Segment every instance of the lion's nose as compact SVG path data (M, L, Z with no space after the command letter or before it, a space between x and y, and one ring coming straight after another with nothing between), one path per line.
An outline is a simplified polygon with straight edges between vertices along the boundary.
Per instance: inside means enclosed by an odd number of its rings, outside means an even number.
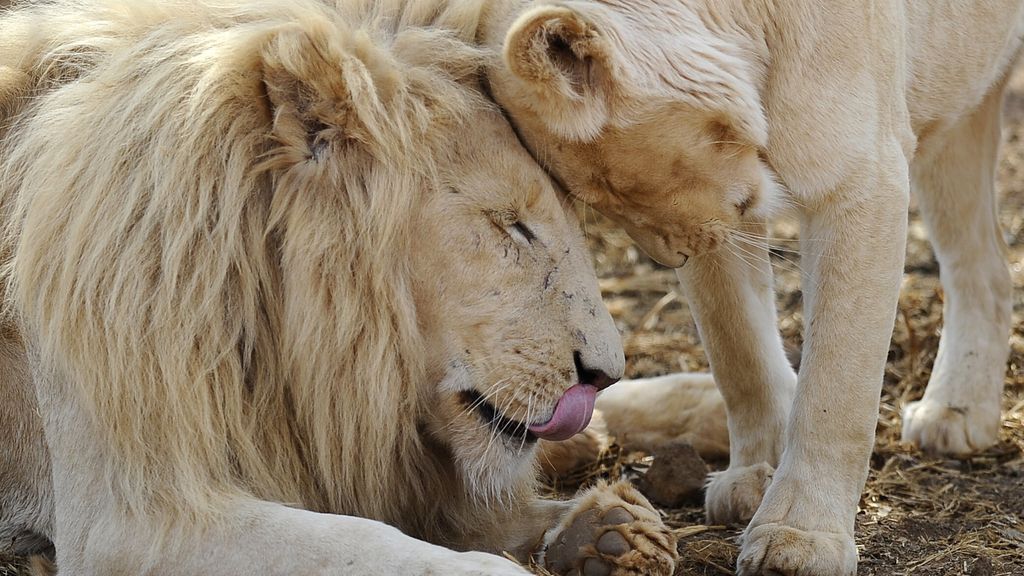
M574 351L574 362L579 384L592 385L599 390L603 390L616 382L621 378L621 374L611 375L600 368L589 366L585 361L580 351Z

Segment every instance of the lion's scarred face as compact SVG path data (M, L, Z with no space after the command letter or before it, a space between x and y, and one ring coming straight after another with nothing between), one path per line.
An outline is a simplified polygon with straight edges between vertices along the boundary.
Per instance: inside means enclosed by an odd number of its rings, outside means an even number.
M562 440L581 430L589 420L596 392L623 376L624 362L618 334L600 298L590 257L567 199L554 190L551 182L521 145L503 117L496 110L481 110L472 121L473 136L451 141L452 162L446 169L444 189L433 194L423 211L414 252L417 281L414 291L427 342L430 382L438 382L431 412L426 416L432 435L448 445L476 490L496 495L514 474L532 466L532 449L538 438Z

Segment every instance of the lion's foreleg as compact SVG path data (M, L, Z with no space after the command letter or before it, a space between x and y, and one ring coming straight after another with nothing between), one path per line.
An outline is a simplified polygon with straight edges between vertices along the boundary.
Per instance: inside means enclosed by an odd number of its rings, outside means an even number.
M117 546L106 553L103 574L140 574L140 566L153 567L145 573L224 576L240 574L290 575L294 574L392 576L398 574L448 574L482 576L496 574L504 576L525 575L526 571L504 558L480 552L460 553L415 539L386 524L364 518L316 513L259 500L240 500L214 524L200 529L181 528L174 531L168 544L154 553L149 525L131 523L117 524L117 530L110 534ZM131 555L123 554L122 543L127 540L131 545Z
M31 554L45 550L49 545L48 539L52 536L53 506L49 457L41 422L39 417L34 389L25 352L17 338L5 336L0 339L0 434L0 553Z
M460 553L415 539L386 524L364 518L316 513L250 497L242 489L201 510L193 503L162 503L159 510L129 512L117 495L119 488L138 489L118 485L124 479L111 476L110 451L105 447L93 419L76 399L72 387L49 376L47 370L35 369L38 396L53 463L54 493L56 506L55 541L58 568L62 574L109 576L148 574L225 576L241 574L286 575L364 574L370 576L404 574L502 575L507 576L527 574L520 566L499 556L477 552ZM182 441L190 441L191 431L181 430ZM149 486L149 491L167 498L158 487Z

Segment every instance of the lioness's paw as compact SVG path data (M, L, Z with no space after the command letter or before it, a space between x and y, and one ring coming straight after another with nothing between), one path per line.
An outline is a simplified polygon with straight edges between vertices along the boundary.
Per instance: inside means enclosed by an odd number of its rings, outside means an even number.
M948 456L964 457L983 450L997 442L1000 423L1000 413L998 404L988 407L980 403L960 407L926 399L908 404L903 411L902 440L917 444L923 451Z
M742 548L737 563L739 576L771 575L776 576L852 576L856 574L857 562L857 552L853 538L847 535L822 532L809 532L776 523L770 523L748 529L744 535Z
M765 462L750 466L731 468L724 471L710 474L706 489L705 507L708 524L737 524L745 525L749 522L760 505L764 495L771 483L774 472L774 468Z
M581 495L576 505L546 539L546 567L554 573L575 576L671 576L677 559L676 539L673 533L665 526L657 512L644 497L627 482L622 481L610 485L602 483Z

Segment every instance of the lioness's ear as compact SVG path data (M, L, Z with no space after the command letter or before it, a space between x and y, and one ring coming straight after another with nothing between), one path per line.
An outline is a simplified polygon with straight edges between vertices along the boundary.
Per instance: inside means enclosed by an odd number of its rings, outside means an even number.
M593 23L580 13L564 6L541 6L525 12L513 23L506 35L504 53L506 63L513 75L526 86L528 94L521 95L537 100L530 107L557 133L573 139L588 139L595 136L604 126L608 119L613 77L615 66L612 48Z
M359 121L358 100L375 101L374 84L364 64L343 49L330 30L322 27L296 25L277 31L264 46L262 52L263 80L273 117L273 134L293 161L318 160L331 144L340 141L366 141L367 135L363 123Z

